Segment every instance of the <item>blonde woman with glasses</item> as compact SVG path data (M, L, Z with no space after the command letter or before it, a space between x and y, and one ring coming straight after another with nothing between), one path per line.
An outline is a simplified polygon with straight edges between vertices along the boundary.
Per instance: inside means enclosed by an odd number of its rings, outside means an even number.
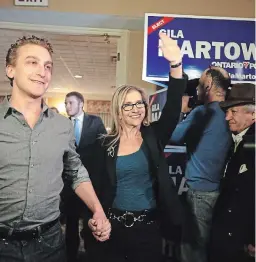
M97 193L107 213L112 226L112 232L109 240L104 243L92 240L87 246L88 261L95 262L101 261L118 262L160 262L162 258L162 238L159 225L163 219L167 219L169 225L181 223L183 212L163 155L163 148L167 143L178 121L181 108L181 101L186 85L186 80L183 76L182 69L182 55L179 47L176 42L164 34L159 34L162 43L160 47L165 57L170 63L170 77L166 103L158 122L150 123L148 99L142 89L132 86L121 86L115 92L112 99L112 109L113 123L110 133L103 136L96 147L97 171L91 175L91 179ZM96 223L90 219L89 226L92 230L96 230Z

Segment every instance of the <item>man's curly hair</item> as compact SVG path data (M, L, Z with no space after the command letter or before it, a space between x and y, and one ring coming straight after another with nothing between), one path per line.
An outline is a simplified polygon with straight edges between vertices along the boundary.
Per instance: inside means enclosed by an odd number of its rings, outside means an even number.
M23 37L18 39L14 44L12 44L7 53L6 58L6 67L10 65L15 66L16 62L18 49L22 46L29 44L38 45L43 47L47 49L51 56L53 54L53 50L52 46L48 41L47 39L37 37L33 35L31 36L27 36L29 37L23 36ZM11 86L12 86L13 80L14 79L10 78L7 76L9 78Z

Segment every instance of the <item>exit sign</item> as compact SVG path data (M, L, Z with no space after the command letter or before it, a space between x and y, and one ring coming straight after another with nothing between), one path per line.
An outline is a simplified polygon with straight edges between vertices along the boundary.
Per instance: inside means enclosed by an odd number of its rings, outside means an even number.
M15 0L15 5L22 6L48 6L48 0Z

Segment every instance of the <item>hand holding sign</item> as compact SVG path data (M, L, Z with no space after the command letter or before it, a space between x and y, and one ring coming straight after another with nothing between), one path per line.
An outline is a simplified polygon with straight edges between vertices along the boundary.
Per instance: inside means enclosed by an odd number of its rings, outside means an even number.
M182 54L180 49L178 45L176 40L174 40L166 35L165 33L161 33L160 31L159 35L161 42L159 46L161 49L163 53L163 56L173 65L180 63L182 60Z

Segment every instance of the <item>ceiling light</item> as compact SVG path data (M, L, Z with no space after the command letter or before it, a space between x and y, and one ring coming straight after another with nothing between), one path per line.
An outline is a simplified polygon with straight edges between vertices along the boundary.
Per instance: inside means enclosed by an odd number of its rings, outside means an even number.
M60 90L62 88L58 87L55 87L52 89L56 90Z
M78 79L81 79L82 77L82 75L75 75L74 77Z

